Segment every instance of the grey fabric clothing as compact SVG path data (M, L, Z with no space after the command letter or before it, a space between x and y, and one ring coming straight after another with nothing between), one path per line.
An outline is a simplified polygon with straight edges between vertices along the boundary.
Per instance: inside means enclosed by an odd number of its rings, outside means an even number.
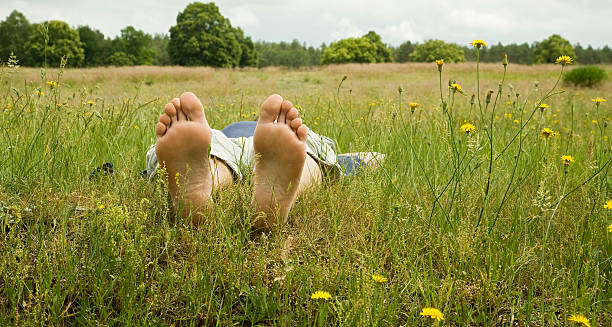
M253 169L255 156L253 145L253 137L244 137L230 138L220 131L213 129L210 150L211 157L215 157L223 161L232 171L238 179L242 179L247 173ZM336 144L331 138L317 134L309 129L307 134L306 149L307 153L318 162L321 167L324 174L331 175L343 174L337 161ZM146 154L146 169L148 178L153 178L159 166L155 150L156 144L152 144Z

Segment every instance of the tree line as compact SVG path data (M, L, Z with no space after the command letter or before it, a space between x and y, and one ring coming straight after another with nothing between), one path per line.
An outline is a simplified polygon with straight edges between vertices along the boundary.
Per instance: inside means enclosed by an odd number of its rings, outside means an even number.
M110 39L98 30L86 25L73 28L66 22L55 20L31 24L23 14L15 10L0 23L0 59L6 61L13 54L24 66L59 66L63 57L68 58L67 65L73 67L152 65L211 66L215 67L276 66L299 67L347 63L408 62L430 62L442 58L448 62L476 61L476 50L472 47L431 39L420 43L407 41L396 47L385 44L374 30L360 37L347 38L317 47L309 46L296 40L285 42L252 41L251 37L245 35L241 28L232 26L230 20L222 15L214 3L193 2L177 15L176 24L171 27L168 34L149 34L132 26L123 27L119 36ZM573 45L557 33L539 42L504 45L500 43L481 48L478 59L483 62L500 62L505 52L511 62L527 65L552 62L560 55L569 55L579 63L586 64L612 63L612 50L607 45L601 48L583 47L579 44Z

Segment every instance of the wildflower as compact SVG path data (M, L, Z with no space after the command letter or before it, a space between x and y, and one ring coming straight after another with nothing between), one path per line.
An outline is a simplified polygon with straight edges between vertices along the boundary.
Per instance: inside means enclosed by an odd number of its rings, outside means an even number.
M462 91L462 87L458 84L457 83L453 83L450 85L451 89L454 89L452 90L460 92Z
M470 43L469 44L479 49L483 46L488 46L485 41L479 39L475 39Z
M608 200L606 203L603 207L606 209L608 209L612 210L612 200Z
M134 129L137 129L138 131L139 127L138 125L134 125Z
M45 94L45 93L39 90L36 90L36 94L39 96L44 96Z
M51 86L49 87L53 88L57 86L57 82L53 81L46 81L46 85Z
M105 206L103 204L99 204L98 207L101 211L102 208L103 210Z
M87 101L87 103L90 107L91 106L95 105L95 102L90 100L91 101Z
M442 67L444 63L444 59L437 59L439 60L435 60L435 62L438 68L439 72L443 71L442 70Z
M433 308L423 308L421 313L419 314L422 316L428 316L433 319L437 319L439 321L444 320L444 317L442 312L437 309Z
M569 155L563 155L561 158L562 161L565 166L569 166L571 162L572 163L575 162L574 157Z
M461 131L469 135L475 133L476 130L474 125L469 123L465 124L464 124L460 126Z
M515 119L514 122L516 124L520 123L519 122L519 120Z
M372 279L378 283L384 283L388 281L389 280L385 277L381 275L377 274L373 274L372 277Z
M504 113L504 117L508 119L512 118L512 114L510 113Z
M556 59L555 64L561 63L564 67L567 64L572 64L572 58L566 55L562 55Z
M438 107L434 107L433 109L434 111L438 111L440 109Z
M592 120L593 125L594 124L597 124L599 122L596 120Z
M64 104L61 103L57 103L57 107L59 108Z
M311 299L323 299L327 301L327 300L331 299L331 296L329 292L323 291L318 290L311 295Z
M608 232L612 233L612 225L611 223L608 227Z
M542 111L543 111L549 108L549 106L547 104L543 103L539 105L538 108Z
M606 99L597 97L591 100L597 105L601 104L602 103L607 101Z
M414 113L415 109L419 106L419 104L415 102L410 102L409 105L411 109L411 113Z
M549 139L556 135L556 132L549 128L544 128L541 132L541 136L546 139Z
M585 326L590 327L590 325L589 320L584 316L579 314L577 315L571 315L569 319L568 317L568 321L576 322L577 323L582 324Z

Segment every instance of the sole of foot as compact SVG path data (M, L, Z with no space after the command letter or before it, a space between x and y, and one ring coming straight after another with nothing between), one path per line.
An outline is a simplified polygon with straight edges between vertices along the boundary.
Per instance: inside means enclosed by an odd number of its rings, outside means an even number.
M308 128L302 122L297 110L290 102L275 94L267 98L261 106L259 119L255 130L253 139L255 154L254 185L254 193L252 205L255 211L254 224L254 229L268 229L277 224L284 222L296 199L299 184L306 157L305 142Z
M198 98L191 92L185 92L179 98L175 98L165 106L163 114L156 126L157 141L156 146L156 155L161 166L165 171L168 184L168 189L176 212L184 218L191 217L194 224L198 224L202 221L205 210L210 204L210 196L212 188L212 181L208 156L212 133L211 129L206 120L202 104Z

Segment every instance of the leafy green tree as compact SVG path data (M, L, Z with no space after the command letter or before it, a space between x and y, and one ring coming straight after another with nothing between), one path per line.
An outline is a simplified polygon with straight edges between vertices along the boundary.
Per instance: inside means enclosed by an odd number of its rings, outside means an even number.
M153 36L151 43L151 47L155 53L154 64L163 66L172 64L168 53L169 35L165 34L158 33Z
M241 28L236 28L236 35L241 48L241 55L239 65L240 67L244 67L248 66L257 67L259 57L251 38L252 37L245 37L245 36Z
M0 59L6 60L12 52L19 60L23 60L25 56L25 49L24 44L26 40L28 40L34 31L34 29L23 14L14 9L4 21L0 22Z
M379 35L371 31L359 38L347 38L334 42L327 48L323 52L321 58L321 63L324 64L359 63L366 63L389 62L393 59L390 49L382 43Z
M61 58L65 56L68 57L67 66L74 67L82 66L84 59L84 51L82 42L80 40L79 33L63 21L53 20L34 25L36 30L29 38L25 45L25 56L24 64L32 66L36 66L47 65L56 67L60 65Z
M375 46L376 50L376 62L393 62L393 57L392 52L382 41L381 37L375 31L370 31L362 37L369 40Z
M135 65L136 59L133 55L127 53L122 51L116 51L111 54L111 55L107 57L106 62L107 64L115 66L131 66Z
M410 61L410 55L414 50L416 44L411 43L411 41L407 41L403 43L394 51L394 58L396 62L406 62Z
M100 66L105 64L105 60L108 55L110 43L99 30L95 30L86 25L84 26L79 26L77 29L80 39L83 44L84 54L84 66Z
M259 55L259 67L274 66L299 67L312 66L318 65L320 61L321 50L305 44L300 44L300 41L294 39L291 43L283 42L278 43L259 41L255 43L255 47Z
M554 63L556 59L560 56L565 55L569 56L574 59L576 59L576 55L573 47L569 41L557 34L554 34L549 37L538 44L536 46L534 50L535 63Z
M123 59L128 58L132 61L131 65L152 65L155 57L155 51L151 48L152 36L131 26L127 26L121 30L121 35L112 40L111 47L112 55L116 54L123 60L111 62L111 57L107 58L107 62L110 64L118 65L123 62L129 62Z
M184 11L179 13L177 17L177 25L170 27L170 41L168 47L171 60L176 64L189 66L204 65L218 67L233 67L256 63L253 54L249 53L242 56L243 48L248 51L254 48L249 45L247 39L241 36L242 31L232 27L229 19L223 17L214 3L207 3L195 2L188 5Z
M451 63L456 62L461 62L465 61L465 55L463 50L458 45L444 42L445 41L434 39L430 39L421 44L417 44L410 56L411 61L422 62L432 62L438 59L443 59L447 62Z

